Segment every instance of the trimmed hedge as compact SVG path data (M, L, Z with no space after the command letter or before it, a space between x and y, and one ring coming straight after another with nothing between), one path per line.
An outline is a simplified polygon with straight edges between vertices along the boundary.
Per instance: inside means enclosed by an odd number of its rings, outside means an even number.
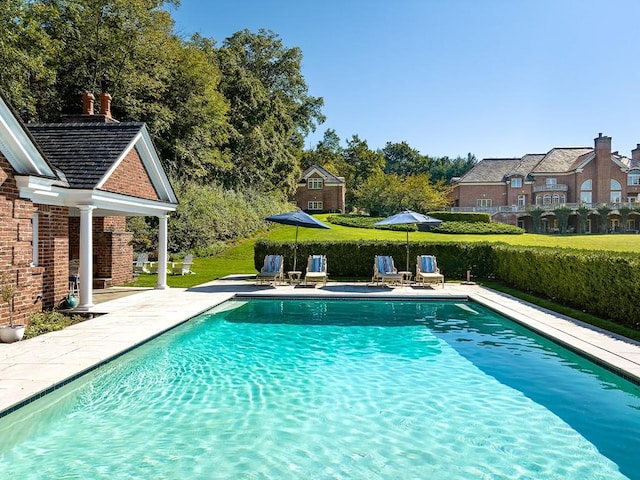
M488 223L474 222L476 223L452 221L448 221L430 230L434 233L461 234L513 234L517 235L525 233L525 230L516 226L496 222Z
M498 243L466 243L410 242L409 269L415 271L416 255L421 254L432 254L437 257L440 270L448 280L462 280L466 278L466 271L471 270L473 277L499 280L515 288L547 297L558 303L573 307L640 331L640 309L638 305L640 294L640 259L637 255L617 252L572 250L543 247L521 247ZM406 242L360 241L356 242L301 242L298 246L298 269L304 272L309 254L323 254L327 256L329 277L372 277L375 255L392 255L399 271L406 269ZM260 269L266 254L282 254L285 258L285 270L292 270L294 244L290 242L274 242L260 241L255 243L254 258L256 270Z
M435 212L428 212L427 215L441 220L444 222L458 222L481 223L492 223L491 216L487 213L465 212L433 211Z
M398 270L404 270L406 266L406 243L383 241L361 241L355 242L345 241L343 242L302 242L298 243L297 269L305 272L308 255L317 254L326 255L329 275L333 277L372 277L374 260L376 255L389 255L393 257ZM439 268L447 278L465 279L467 269L473 270L473 275L492 279L491 256L491 244L482 242L472 243L459 243L409 242L409 269L415 271L416 257L420 254L432 254L437 256ZM284 271L293 269L294 244L290 242L273 242L261 240L254 245L254 263L257 270L262 267L265 256L269 254L282 254L285 259Z
M376 226L373 224L387 217L376 217L344 214L342 215L330 215L327 217L327 221L332 224L350 227L370 229L390 230L397 231L417 231L417 228L415 224L408 224Z

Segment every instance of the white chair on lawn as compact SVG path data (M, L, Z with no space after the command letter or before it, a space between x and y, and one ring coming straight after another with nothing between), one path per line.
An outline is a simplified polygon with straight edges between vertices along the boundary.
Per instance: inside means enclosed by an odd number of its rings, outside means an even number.
M147 267L148 261L148 253L140 253L137 258L137 260L133 262L133 274L146 273L150 273Z
M172 274L176 275L195 274L191 270L191 266L193 263L193 254L189 254L185 256L184 261L174 263L172 269Z

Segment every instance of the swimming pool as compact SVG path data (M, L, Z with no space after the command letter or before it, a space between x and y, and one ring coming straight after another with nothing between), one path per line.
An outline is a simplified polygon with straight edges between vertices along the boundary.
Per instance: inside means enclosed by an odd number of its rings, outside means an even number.
M0 478L203 478L299 479L304 478L440 479L493 478L640 478L640 470L633 460L640 445L640 388L474 303L460 302L301 300L232 300L0 420Z

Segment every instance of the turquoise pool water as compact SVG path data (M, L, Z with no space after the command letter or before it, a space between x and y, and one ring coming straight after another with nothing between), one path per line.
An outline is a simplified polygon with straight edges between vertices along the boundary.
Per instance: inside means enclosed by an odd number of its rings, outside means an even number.
M640 479L640 468L634 460L640 448L640 388L476 304L455 302L313 301L259 299L226 303L0 420L0 479L314 479Z

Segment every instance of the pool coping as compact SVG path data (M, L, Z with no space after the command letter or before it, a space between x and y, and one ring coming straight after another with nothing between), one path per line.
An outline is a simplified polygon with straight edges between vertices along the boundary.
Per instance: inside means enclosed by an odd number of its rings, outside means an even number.
M472 300L496 311L538 333L547 337L634 382L640 384L640 343L600 329L571 318L533 305L511 296L479 286L447 283L444 288L406 286L395 288L378 287L373 285L330 282L325 287L299 288L290 285L274 287L257 286L241 278L223 279L186 289L150 290L95 306L91 311L102 315L62 330L12 344L0 344L0 418L116 358L221 303L231 298L266 297L403 300Z

